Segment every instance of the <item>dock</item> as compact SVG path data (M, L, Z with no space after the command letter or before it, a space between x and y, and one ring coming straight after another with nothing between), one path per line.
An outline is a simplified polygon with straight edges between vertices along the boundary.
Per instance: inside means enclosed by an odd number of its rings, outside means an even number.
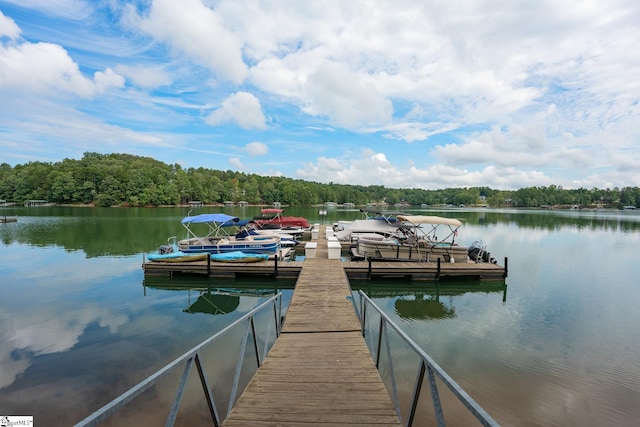
M340 260L327 259L327 240L319 238L314 259L306 259L302 264L293 296L286 315L281 335L223 423L222 427L253 426L357 425L402 426L390 397L380 377L360 330L360 324L355 312L347 276Z
M402 277L414 280L436 281L446 277L455 278L470 278L480 280L505 280L508 274L507 261L506 257L503 266L491 263L478 263L471 261L454 263L437 260L433 262L417 262L395 261L380 259L370 259L362 261L336 260L325 267L328 269L335 269L345 273L348 279L370 279L376 277ZM202 274L211 277L234 277L240 275L268 275L276 277L297 278L305 265L314 259L307 256L303 261L291 260L283 260L279 257L258 263L218 263L211 260L179 263L173 263L151 262L143 259L142 265L145 275ZM318 233L318 238L312 241L318 246L317 257L327 258L327 241L324 233Z

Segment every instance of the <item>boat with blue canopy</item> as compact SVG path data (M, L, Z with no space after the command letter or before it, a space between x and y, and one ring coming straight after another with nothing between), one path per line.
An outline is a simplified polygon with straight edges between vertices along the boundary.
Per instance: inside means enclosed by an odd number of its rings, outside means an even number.
M234 235L226 231L225 227L239 226L240 218L221 213L212 213L185 217L180 221L187 231L187 237L178 241L177 246L178 250L185 253L203 252L214 253L221 253L239 251L249 254L275 254L282 248L280 237L255 235L249 233Z

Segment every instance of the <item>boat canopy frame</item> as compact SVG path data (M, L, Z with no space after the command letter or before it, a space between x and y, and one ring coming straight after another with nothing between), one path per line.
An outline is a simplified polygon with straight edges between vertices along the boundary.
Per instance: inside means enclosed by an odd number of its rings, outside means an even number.
M222 231L223 227L238 225L240 218L221 213L216 213L214 214L202 214L194 216L188 216L182 219L181 223L187 231L187 239L194 238L201 239L191 228L191 224L206 224L209 230L208 234L203 239L211 237L228 236L228 233Z
M458 230L462 223L459 219L435 216L413 215L400 215L397 217L403 224L401 229L406 230L408 236L412 235L419 239L425 239L434 243L447 243L454 245L458 234ZM449 230L447 236L438 240L437 231L442 226L447 226ZM425 226L429 226L429 228L425 230Z

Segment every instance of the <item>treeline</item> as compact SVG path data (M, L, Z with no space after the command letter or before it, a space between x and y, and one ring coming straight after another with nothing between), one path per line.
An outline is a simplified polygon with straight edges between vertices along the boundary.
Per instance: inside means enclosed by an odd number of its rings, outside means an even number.
M324 184L286 178L198 168L183 168L177 164L169 165L151 158L124 154L102 154L87 152L81 160L67 159L57 163L33 162L13 167L6 163L0 164L0 199L20 203L30 200L42 200L62 204L92 204L98 206L152 206L185 204L191 201L200 201L206 204L246 201L251 204L270 204L274 202L300 206L321 204L328 201L360 205L375 203L422 205L475 205L525 207L557 206L606 207L640 206L640 187L604 189L564 189L560 186L532 187L511 191L495 190L487 187L455 188L436 190L386 188L378 185L366 186L335 184Z

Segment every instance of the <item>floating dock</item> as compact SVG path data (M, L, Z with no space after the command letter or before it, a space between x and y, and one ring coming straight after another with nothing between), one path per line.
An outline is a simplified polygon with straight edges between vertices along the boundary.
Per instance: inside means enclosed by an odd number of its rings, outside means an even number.
M445 277L466 278L481 280L505 280L508 273L508 261L505 257L504 266L491 263L478 263L471 261L454 263L437 260L433 262L411 262L370 259L362 261L353 261L342 259L338 253L339 262L331 263L331 267L345 272L349 279L370 279L376 277L403 277L415 280L435 281ZM204 261L177 263L154 262L143 259L142 267L146 275L170 275L187 273L194 274L202 274L212 277L234 277L240 275L269 275L277 277L298 277L304 264L315 258L330 258L327 252L332 250L327 248L332 242L328 242L324 232L313 233L314 239L305 245L314 250L305 250L305 256L303 261L294 260L290 261L284 260L282 256L262 262L248 263L228 263L214 262L210 260ZM318 245L323 248L321 253ZM307 256L313 253L313 257Z

